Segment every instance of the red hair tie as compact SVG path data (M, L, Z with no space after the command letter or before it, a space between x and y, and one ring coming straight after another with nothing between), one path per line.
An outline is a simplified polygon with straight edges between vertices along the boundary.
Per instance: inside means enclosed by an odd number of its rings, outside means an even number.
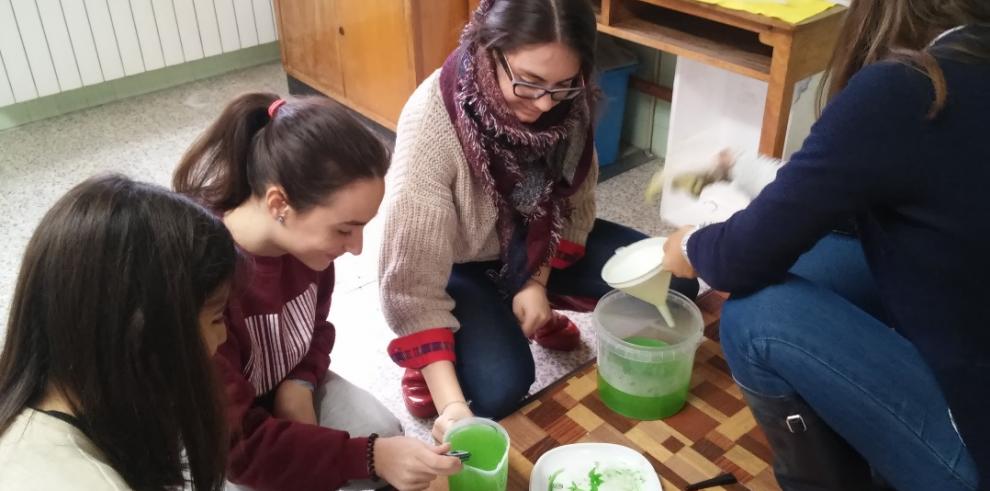
M271 119L273 119L276 113L280 107L286 103L286 100L279 98L272 102L268 109L268 114Z

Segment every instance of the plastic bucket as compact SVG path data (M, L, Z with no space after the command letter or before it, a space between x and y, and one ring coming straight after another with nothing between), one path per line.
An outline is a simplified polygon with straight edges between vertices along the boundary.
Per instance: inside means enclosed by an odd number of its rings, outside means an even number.
M675 321L673 325L664 320L654 306L623 292L613 291L602 298L594 311L593 318L598 343L598 384L600 397L609 408L622 415L639 420L653 420L668 417L678 412L684 405L691 378L694 356L702 337L703 323L700 311L694 303L682 294L672 291L668 293L667 301Z
M599 80L599 85L605 97L604 108L597 122L594 135L595 147L597 151L599 165L603 167L613 164L618 160L620 147L621 135L625 111L629 80L636 69L635 65L631 66L608 70L601 73Z
M594 139L599 165L604 167L615 163L619 157L620 143L630 78L636 70L638 61L634 53L620 46L607 36L599 36L596 51L598 77L598 84L604 96L594 134Z

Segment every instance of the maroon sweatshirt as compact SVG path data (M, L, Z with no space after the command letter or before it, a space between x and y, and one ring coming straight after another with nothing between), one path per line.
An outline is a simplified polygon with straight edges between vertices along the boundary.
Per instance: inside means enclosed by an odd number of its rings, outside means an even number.
M336 489L351 480L368 478L367 437L351 438L347 432L279 419L270 414L274 391L282 381L298 379L319 387L329 367L329 357L335 338L335 328L327 321L334 282L333 266L322 272L313 271L290 255L264 257L245 254L253 263L247 285L236 288L226 311L228 339L219 349L215 359L225 391L227 417L231 432L227 476L230 481L262 491L288 490L299 491Z

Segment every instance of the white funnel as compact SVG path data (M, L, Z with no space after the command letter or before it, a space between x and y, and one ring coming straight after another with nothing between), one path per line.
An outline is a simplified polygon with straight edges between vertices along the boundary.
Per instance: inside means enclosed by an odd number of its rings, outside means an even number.
M666 303L672 273L662 270L664 253L663 249L667 238L659 237L641 240L626 247L617 249L614 255L604 266L601 274L604 281L612 287L656 306L668 325L674 326L673 317Z

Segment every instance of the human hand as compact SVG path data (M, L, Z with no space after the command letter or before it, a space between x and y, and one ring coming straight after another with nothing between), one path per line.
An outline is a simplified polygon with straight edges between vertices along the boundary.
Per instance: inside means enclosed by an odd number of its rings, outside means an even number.
M513 298L512 309L526 337L531 339L536 331L551 319L551 310L545 286L534 280L529 280Z
M458 472L463 468L459 458L443 455L451 449L449 443L438 446L429 445L417 439L403 436L380 438L375 440L373 452L376 473L384 480L400 491L421 491L427 489L438 476L448 476Z
M455 423L460 420L474 416L467 403L462 401L455 401L449 403L441 409L442 411L435 420L432 432L434 439L439 442L442 441L449 428Z

